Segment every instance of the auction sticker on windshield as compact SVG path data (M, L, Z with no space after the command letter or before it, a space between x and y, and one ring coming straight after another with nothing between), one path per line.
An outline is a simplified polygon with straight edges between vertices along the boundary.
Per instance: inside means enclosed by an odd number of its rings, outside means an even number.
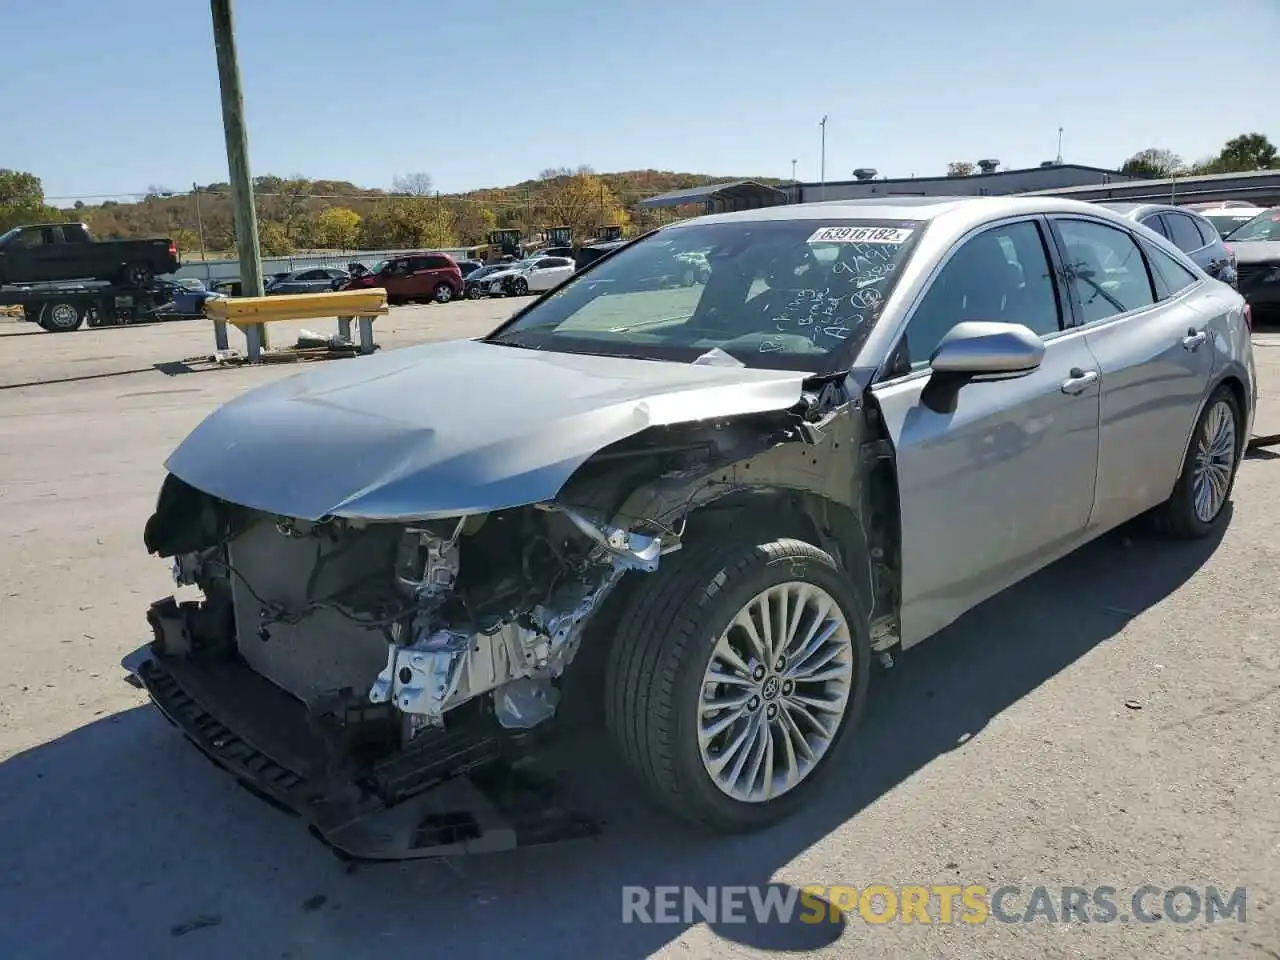
M907 228L861 226L853 227L840 227L830 226L818 229L808 240L808 244L823 243L879 243L897 245L905 243L912 235L913 231Z

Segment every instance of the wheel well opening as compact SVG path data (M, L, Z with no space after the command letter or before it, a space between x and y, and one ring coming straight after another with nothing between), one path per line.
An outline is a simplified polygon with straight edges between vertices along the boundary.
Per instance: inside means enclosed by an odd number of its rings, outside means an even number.
M1229 375L1222 381L1221 385L1229 389L1237 403L1237 407L1242 417L1247 417L1249 410L1244 384L1235 375ZM1249 438L1241 434L1237 439L1237 457L1244 450Z

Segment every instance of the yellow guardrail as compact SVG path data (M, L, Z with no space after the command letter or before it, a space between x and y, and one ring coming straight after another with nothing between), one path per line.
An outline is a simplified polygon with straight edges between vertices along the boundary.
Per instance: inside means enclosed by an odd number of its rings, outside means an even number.
M245 333L250 363L260 363L262 349L268 346L265 324L328 317L337 317L341 337L349 338L351 320L357 320L359 327L360 352L364 354L373 352L372 320L388 313L387 294L383 287L315 293L257 297L211 298L204 302L204 315L214 322L216 347L220 352L228 349L226 330L228 323Z
M321 317L348 317L379 316L388 312L386 291L382 287L317 293L233 298L213 298L205 301L204 310L207 317L229 323L242 329L247 326L272 322L303 320Z

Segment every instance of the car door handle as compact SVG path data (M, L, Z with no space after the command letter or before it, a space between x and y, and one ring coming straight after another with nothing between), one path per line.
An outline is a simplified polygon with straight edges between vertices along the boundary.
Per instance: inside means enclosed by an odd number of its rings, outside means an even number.
M1194 352L1208 340L1208 334L1204 331L1196 331L1193 327L1182 340L1182 346L1186 349Z
M1073 368L1068 379L1064 380L1061 386L1062 392L1069 395L1077 395L1083 392L1091 385L1098 381L1100 374L1096 371L1084 371L1079 368Z

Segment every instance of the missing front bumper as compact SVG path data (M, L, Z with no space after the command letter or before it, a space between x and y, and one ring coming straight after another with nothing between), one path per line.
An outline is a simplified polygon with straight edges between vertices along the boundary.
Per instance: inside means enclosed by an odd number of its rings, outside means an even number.
M344 859L387 861L493 852L589 836L598 832L593 822L562 807L553 784L511 770L494 738L446 733L354 773L335 774L302 705L239 663L199 664L155 655L148 645L125 658L122 665L144 687L157 707L201 752L259 798L302 818L314 834Z

